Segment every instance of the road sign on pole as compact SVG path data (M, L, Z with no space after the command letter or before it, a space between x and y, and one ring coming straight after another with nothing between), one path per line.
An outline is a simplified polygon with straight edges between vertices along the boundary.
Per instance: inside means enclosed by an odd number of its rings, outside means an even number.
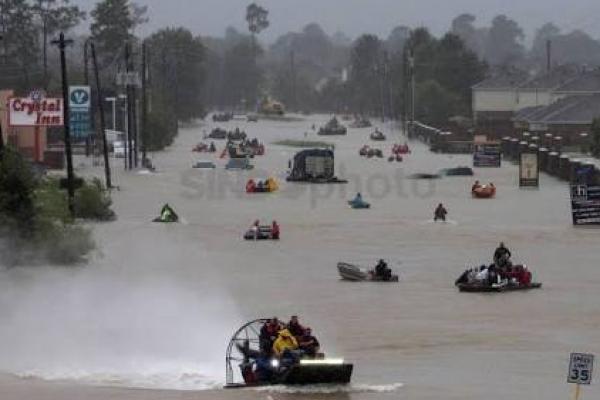
M72 136L80 139L85 138L90 134L91 128L91 118L90 114L91 102L91 91L89 86L69 86L69 109L71 132Z
M594 355L581 353L571 353L567 381L575 384L574 396L574 400L579 400L580 392L580 387L582 384L587 385L591 384L593 368Z
M569 370L568 377L568 382L572 383L590 385L592 378L594 355L590 354L576 353L571 353L570 358Z

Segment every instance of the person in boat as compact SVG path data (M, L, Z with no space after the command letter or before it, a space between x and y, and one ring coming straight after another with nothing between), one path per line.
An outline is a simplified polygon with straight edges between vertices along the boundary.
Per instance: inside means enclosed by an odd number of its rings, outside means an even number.
M294 337L298 338L303 336L305 332L305 328L301 325L299 321L298 316L294 315L293 315L287 325L288 330Z
M479 270L475 276L475 281L479 282L480 283L489 283L489 269L484 265L482 265Z
M300 354L298 342L295 337L291 334L289 330L284 328L285 329L280 330L277 338L273 344L273 354L280 359L282 365L291 365L296 363L299 359L301 354Z
M357 203L358 204L363 203L363 199L361 194L362 193L358 192L355 197L352 201L353 203Z
M167 202L161 209L160 218L162 221L166 221L173 222L178 220L178 216L170 206Z
M435 210L434 213L434 221L440 220L442 221L446 221L447 210L445 208L442 203L439 203L439 204Z
M390 280L391 278L391 269L389 269L387 263L382 259L380 259L375 268L375 276L383 280Z
M275 220L272 222L271 233L272 239L278 240L280 235L280 228L276 221Z
M299 340L299 347L305 355L313 358L316 357L319 352L320 348L320 344L318 340L312 335L312 331L310 327L306 327L303 334Z
M258 239L259 229L260 222L257 218L250 229L253 235L255 240Z
M507 267L511 265L510 259L512 255L509 249L505 247L504 243L500 241L499 247L495 250L493 258L495 265L501 268Z
M273 345L278 336L278 334L282 327L277 317L273 317L273 318L267 321L262 327L259 334L259 339L261 352L270 355L272 351Z
M479 181L477 179L474 184L472 186L472 192L473 192L477 189L481 187L481 185Z

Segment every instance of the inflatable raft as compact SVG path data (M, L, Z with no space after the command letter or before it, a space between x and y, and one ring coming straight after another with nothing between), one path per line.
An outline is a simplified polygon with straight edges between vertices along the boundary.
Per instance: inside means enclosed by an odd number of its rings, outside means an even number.
M472 189L472 196L476 198L491 198L495 196L496 192L496 187L492 185L482 185Z
M273 234L272 226L268 225L260 225L257 230L250 229L245 232L243 236L245 240L279 240L279 234Z

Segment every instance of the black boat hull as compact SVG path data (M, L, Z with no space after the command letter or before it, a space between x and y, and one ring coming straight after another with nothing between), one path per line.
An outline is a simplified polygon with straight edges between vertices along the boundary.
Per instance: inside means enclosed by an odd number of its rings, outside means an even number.
M499 286L477 285L463 283L457 284L457 286L460 292L495 293L511 291L521 291L525 290L538 289L542 287L542 283L535 283L535 282L525 286L523 285L511 285Z
M299 364L293 366L287 371L283 373L275 375L270 381L253 383L250 384L240 383L226 385L225 388L234 388L255 387L277 385L303 385L326 384L346 384L350 383L353 370L353 364L341 364L331 365L325 364L303 365Z

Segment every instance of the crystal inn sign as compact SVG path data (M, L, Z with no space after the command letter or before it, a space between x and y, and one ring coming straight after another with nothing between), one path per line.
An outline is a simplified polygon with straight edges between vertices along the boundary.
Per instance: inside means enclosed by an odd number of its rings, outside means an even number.
M8 106L9 116L9 126L18 127L29 127L58 126L63 126L64 122L63 117L63 102L62 98L46 98L42 92L32 92L29 97L15 97L9 98Z

